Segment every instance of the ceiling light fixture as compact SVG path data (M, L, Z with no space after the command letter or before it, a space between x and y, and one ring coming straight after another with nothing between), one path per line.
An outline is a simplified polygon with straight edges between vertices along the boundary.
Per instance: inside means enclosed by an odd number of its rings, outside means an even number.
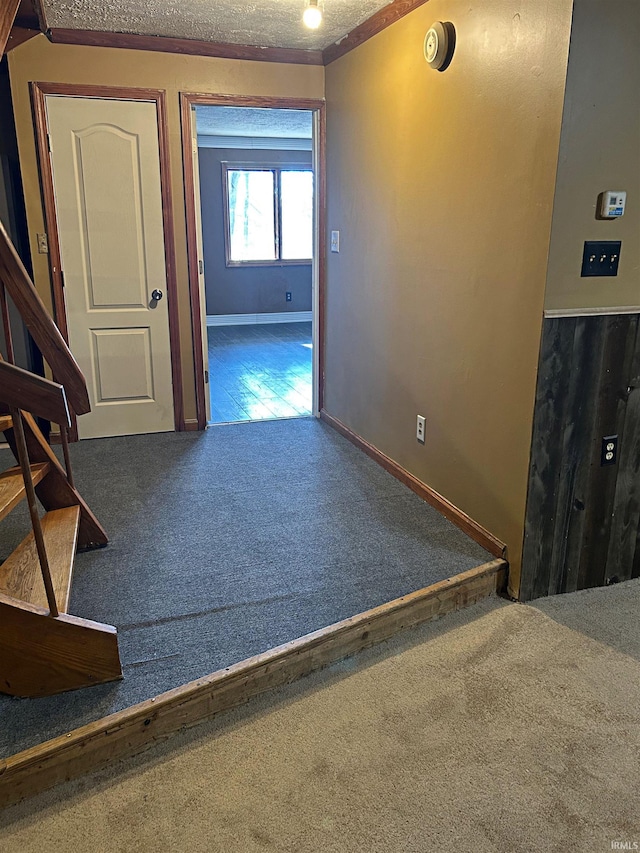
M322 22L322 12L318 4L318 0L310 0L303 14L303 22L309 29L317 29Z

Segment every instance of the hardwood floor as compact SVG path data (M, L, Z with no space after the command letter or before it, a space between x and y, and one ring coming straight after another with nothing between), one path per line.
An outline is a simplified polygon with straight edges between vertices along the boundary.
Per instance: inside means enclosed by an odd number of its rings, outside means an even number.
M211 405L211 418L213 423L221 423L307 416L311 415L312 401L312 353L311 322L208 327L208 338Z

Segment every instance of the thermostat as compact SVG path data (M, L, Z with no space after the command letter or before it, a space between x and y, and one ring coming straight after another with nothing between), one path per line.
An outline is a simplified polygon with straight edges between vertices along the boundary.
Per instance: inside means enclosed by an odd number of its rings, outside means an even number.
M621 217L624 213L626 201L626 192L622 191L606 191L602 193L599 213L601 218L610 219Z

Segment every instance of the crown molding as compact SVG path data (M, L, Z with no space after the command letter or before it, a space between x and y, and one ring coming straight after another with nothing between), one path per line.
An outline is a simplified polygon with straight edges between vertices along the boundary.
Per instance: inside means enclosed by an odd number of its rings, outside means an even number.
M173 38L168 37L58 28L53 28L47 34L52 43L152 51L188 55L246 60L308 65L323 65L322 51L317 50L307 50L288 48L263 47Z

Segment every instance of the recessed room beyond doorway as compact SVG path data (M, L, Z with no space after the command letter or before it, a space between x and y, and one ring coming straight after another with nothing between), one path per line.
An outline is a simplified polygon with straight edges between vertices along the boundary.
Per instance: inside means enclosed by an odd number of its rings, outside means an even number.
M313 410L313 290L317 224L314 171L314 118L312 110L209 104L197 104L191 115L195 129L194 162L196 226L201 235L200 264L202 310L206 312L205 375L209 380L209 423L216 423L310 416Z

